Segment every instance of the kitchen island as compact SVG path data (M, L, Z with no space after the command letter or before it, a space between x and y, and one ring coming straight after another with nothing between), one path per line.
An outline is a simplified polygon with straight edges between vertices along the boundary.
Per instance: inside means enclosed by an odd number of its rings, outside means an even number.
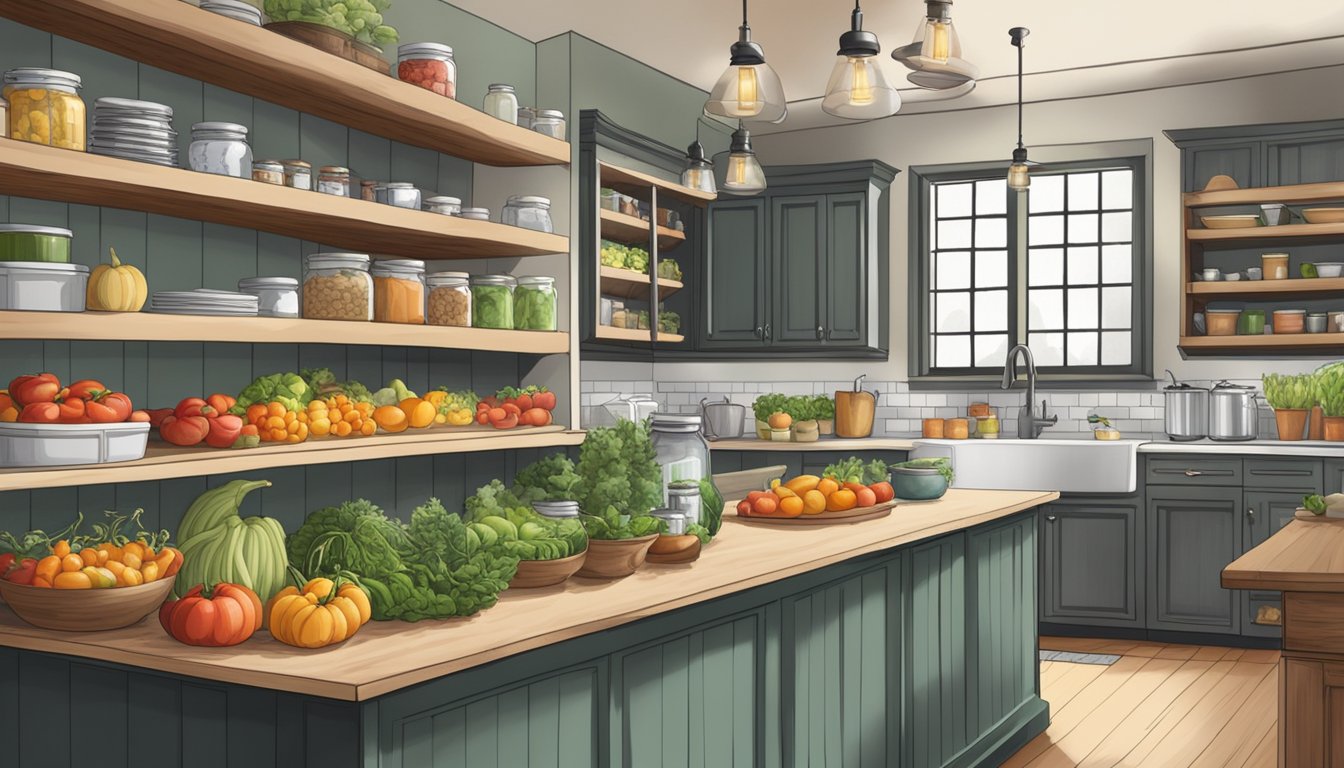
M739 522L728 513L722 532L696 563L686 566L653 566L615 583L576 579L561 587L506 593L497 607L469 619L413 624L371 623L344 645L317 651L301 651L261 636L233 649L192 648L170 640L152 620L123 630L82 634L36 630L0 607L0 736L23 766L66 765L92 743L102 755L150 755L134 764L326 766L752 764L992 765L1045 728L1049 714L1038 696L1034 508L1058 498L1053 492L952 491L940 502L902 504L887 518L854 525L798 528Z

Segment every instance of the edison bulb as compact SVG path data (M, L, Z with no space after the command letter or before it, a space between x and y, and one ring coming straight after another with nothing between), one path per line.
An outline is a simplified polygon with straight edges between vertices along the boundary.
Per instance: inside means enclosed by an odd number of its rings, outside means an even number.
M711 91L705 106L705 113L735 119L747 119L765 122L775 122L783 119L787 111L783 89L777 74L767 63L731 65L724 72Z
M754 194L767 188L763 170L754 154L742 153L731 153L729 157L723 187L724 191L736 194Z
M921 53L924 57L940 63L947 63L952 54L951 26L950 22L927 18Z
M851 57L848 62L851 69L852 82L849 102L857 106L872 104L874 98L873 87L869 74L870 64L865 58L857 57Z
M1030 185L1030 181L1029 166L1025 163L1014 162L1010 166L1007 177L1007 185L1009 188L1020 192L1028 189Z
M875 56L842 56L837 57L823 100L822 107L827 114L850 119L871 119L884 117L897 113L901 103L899 94L886 79Z
M743 116L758 114L761 108L759 94L760 88L759 79L754 67L746 66L738 68L737 89L737 111Z

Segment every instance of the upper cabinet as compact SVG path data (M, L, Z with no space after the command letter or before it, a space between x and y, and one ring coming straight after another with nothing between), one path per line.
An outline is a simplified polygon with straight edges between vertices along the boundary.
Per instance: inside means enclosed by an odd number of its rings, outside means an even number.
M704 318L699 346L751 344L765 339L765 327L770 304L767 259L766 203L760 199L730 199L710 205L707 217L707 241L703 274Z

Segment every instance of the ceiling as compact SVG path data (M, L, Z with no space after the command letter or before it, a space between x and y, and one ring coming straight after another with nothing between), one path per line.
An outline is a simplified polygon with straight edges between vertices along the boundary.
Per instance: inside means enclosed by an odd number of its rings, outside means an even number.
M1323 66L1344 64L1344 4L1336 0L1301 0L1285 7L1257 0L1050 0L958 0L952 10L965 57L981 69L981 83L971 95L950 101L913 103L921 97L903 89L907 104L901 114L1007 103L1015 99L1016 50L1009 44L1008 28L1022 25L1031 29L1025 50L1028 100L1085 96ZM706 91L726 67L728 47L736 40L741 8L735 0L619 0L450 0L455 5L535 41L572 30ZM843 121L825 116L819 108L840 35L848 26L852 5L842 0L757 0L750 6L753 35L780 76L791 108L786 130ZM865 27L880 36L887 75L904 85L905 68L887 56L887 52L911 41L925 10L922 0L870 0L864 3Z

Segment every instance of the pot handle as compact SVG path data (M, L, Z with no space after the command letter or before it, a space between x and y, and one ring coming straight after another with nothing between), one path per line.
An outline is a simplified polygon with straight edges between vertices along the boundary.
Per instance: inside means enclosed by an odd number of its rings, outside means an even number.
M708 417L706 406L708 401L707 397L701 400L702 431L704 432L706 438L710 440L717 440L718 436L711 427L711 423Z

